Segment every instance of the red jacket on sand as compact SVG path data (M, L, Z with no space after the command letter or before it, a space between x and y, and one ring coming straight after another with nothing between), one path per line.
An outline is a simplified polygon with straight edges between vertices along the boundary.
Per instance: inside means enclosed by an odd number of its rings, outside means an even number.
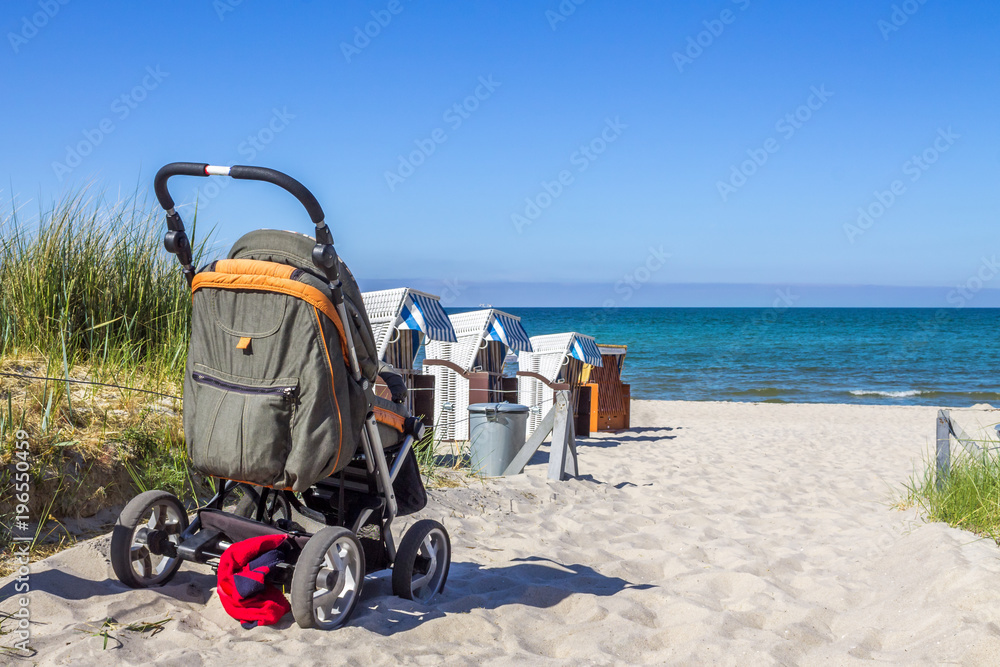
M291 608L283 593L276 586L265 583L264 578L276 562L284 559L284 550L278 550L288 538L284 533L253 538L232 544L221 556L218 568L218 594L227 613L247 627L276 624Z

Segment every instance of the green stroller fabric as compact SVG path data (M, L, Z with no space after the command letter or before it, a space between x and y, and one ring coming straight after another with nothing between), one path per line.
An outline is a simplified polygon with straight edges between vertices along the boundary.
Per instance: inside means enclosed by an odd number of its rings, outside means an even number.
M350 328L363 376L361 383L352 379L342 322L329 299L330 291L309 260L315 242L311 237L290 232L262 230L249 233L237 241L227 258L207 266L195 276L192 286L192 329L184 391L184 427L189 455L194 466L204 474L299 492L347 465L356 452L366 414L374 408L373 388L378 367L371 330L357 284L345 264L340 269ZM393 445L400 435L382 445Z

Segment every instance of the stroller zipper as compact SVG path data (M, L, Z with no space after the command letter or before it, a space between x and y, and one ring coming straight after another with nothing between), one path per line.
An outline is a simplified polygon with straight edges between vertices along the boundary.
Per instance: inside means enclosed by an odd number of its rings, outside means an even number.
M196 371L192 373L192 378L195 382L212 386L230 392L252 395L272 395L281 396L288 400L294 399L298 392L298 387L293 386L277 387L253 387L226 382Z

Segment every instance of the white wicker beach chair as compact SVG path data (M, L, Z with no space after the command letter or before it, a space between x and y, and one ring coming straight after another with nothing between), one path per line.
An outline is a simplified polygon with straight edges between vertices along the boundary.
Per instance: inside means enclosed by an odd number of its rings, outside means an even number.
M409 288L362 292L364 306L372 326L374 339L379 360L393 366L406 381L410 394L407 405L411 410L417 411L413 401L414 379L414 363L421 345L426 340L458 342L455 331L437 296Z
M450 319L457 336L457 342L431 341L426 345L425 372L435 375L435 438L440 441L465 440L469 439L468 414L470 392L475 386L478 402L498 402L504 400L516 400L516 396L503 396L501 384L505 358L509 349L515 352L532 350L531 342L518 317L495 309L487 309L451 315Z
M546 412L551 408L557 388L569 389L572 393L572 405L575 406L585 364L602 366L601 355L593 337L575 332L534 336L530 340L534 351L520 351L518 363L518 402L530 407L527 429L528 437L537 428Z

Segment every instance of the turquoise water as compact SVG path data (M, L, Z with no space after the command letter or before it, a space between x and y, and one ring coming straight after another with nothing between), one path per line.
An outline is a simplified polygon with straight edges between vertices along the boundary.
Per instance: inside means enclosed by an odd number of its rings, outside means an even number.
M704 400L930 405L961 407L983 402L1000 404L1000 337L1000 309L860 309L598 308L507 308L508 312L519 315L529 336L573 330L594 335L598 342L629 345L624 372L635 399Z

